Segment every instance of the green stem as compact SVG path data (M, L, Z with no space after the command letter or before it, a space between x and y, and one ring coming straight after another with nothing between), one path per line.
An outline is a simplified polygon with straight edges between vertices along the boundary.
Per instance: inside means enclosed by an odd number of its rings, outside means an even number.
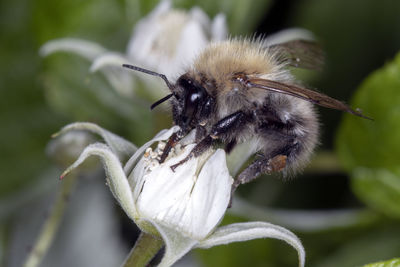
M54 238L64 213L67 203L68 198L76 182L77 177L71 174L69 178L62 181L60 190L57 194L56 199L49 216L48 216L36 241L23 267L34 267L39 266L44 256L51 244Z
M143 267L147 265L150 261L162 247L164 244L162 240L149 234L142 232L137 240L135 245L127 257L122 267Z

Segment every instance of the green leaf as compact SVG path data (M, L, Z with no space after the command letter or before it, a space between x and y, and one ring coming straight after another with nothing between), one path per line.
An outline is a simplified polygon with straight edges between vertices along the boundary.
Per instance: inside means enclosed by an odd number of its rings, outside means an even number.
M396 172L392 172L384 169L377 169L357 168L352 175L352 186L354 191L359 197L361 199L370 206L383 212L390 216L391 215L400 218L400 170Z
M394 259L386 261L378 262L365 265L363 266L366 267L396 267L400 266L400 258L395 258L397 259Z
M352 104L353 107L358 107L362 109L364 113L372 117L375 121L370 121L354 116L346 114L339 130L337 140L337 149L341 161L348 170L352 170L355 166L363 166L373 168L394 168L400 166L398 155L400 155L400 89L400 53L395 60L369 76L359 88Z
M400 216L400 164L399 160L400 150L400 70L400 53L394 60L369 76L362 84L355 95L352 106L361 108L365 114L372 117L375 121L370 121L346 114L339 130L336 141L339 158L346 170L353 174L353 188L357 195L368 204L388 214Z
M398 239L400 233L398 226L391 226L387 224L381 224L374 228L368 228L361 232L352 236L357 230L354 229L344 234L337 232L335 237L331 236L324 236L329 240L333 240L337 237L340 238L345 238L346 234L353 237L349 239L345 239L345 243L342 243L339 247L335 247L328 250L326 255L315 255L308 254L309 258L316 256L320 258L315 262L310 262L310 266L321 267L349 267L362 266L365 264L378 261L382 259L388 259L398 257L400 246ZM326 243L322 242L325 246L329 247L331 243ZM314 253L319 249L314 248ZM317 244L321 247L321 241ZM307 245L305 242L305 246L307 249Z

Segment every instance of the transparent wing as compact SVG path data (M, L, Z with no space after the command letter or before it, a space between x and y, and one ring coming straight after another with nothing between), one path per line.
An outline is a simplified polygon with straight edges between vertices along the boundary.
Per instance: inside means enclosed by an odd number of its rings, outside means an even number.
M350 107L344 103L340 101L318 92L308 89L296 86L270 80L258 78L248 78L245 82L246 86L252 88L257 88L267 90L273 92L280 93L303 99L312 103L318 105L329 108L343 111L368 119L372 120L372 119L362 114L358 109L354 110Z
M324 53L320 45L315 42L311 41L303 40L295 40L286 42L273 45L266 47L272 52L276 52L279 56L279 60L287 63L291 66L301 68L317 70L322 70L324 63Z

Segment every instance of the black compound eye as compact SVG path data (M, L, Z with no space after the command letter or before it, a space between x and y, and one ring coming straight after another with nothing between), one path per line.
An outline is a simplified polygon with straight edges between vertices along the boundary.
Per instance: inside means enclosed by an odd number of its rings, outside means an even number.
M186 87L185 90L186 97L185 101L187 106L192 105L197 105L204 97L205 93L203 88L195 85L192 82L187 84L190 85Z
M186 77L181 77L177 82L182 89L183 93L183 106L182 115L184 123L186 124L190 123L193 119L197 111L199 110L200 106L204 101L205 96L206 98L206 93L204 88L191 79Z
M201 92L197 91L199 92L194 92L189 95L188 96L188 101L193 104L197 104L202 97L202 92L200 91Z
M183 89L183 93L186 105L197 104L205 95L205 91L202 86L199 85L195 82L189 78L185 77L181 77L178 81L179 85Z

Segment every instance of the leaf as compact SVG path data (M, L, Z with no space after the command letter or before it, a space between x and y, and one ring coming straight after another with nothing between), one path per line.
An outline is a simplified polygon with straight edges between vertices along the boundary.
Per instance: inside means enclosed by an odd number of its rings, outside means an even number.
M317 262L313 262L312 266L321 267L347 267L362 266L370 262L375 262L384 259L388 259L398 257L399 253L400 245L398 241L399 231L399 227L395 226L389 226L386 224L381 224L373 228L369 228L357 233L353 230L349 231L336 232L336 236L339 238L345 238L346 242L342 243L340 247L328 249L327 254L317 256ZM330 235L330 240L334 240L336 237ZM345 237L353 236L349 239ZM326 243L325 246L330 247Z
M357 195L368 204L385 212L396 216L400 215L398 205L400 197L400 190L398 189L400 182L399 172L400 168L399 158L400 152L400 73L400 53L394 60L369 76L361 85L354 98L352 106L361 108L364 113L372 117L374 121L365 120L346 114L341 125L337 136L336 145L339 158L346 170L351 173L354 179L353 188ZM367 168L359 170L360 167Z
M352 102L352 106L361 108L364 113L372 117L374 121L363 120L354 116L345 115L344 119L339 130L337 140L337 149L341 161L348 170L350 170L357 166L384 168L391 168L399 166L398 154L400 155L400 115L400 54L398 54L395 60L369 76L363 83L358 90Z
M352 183L353 189L360 199L361 199L370 206L383 212L390 216L391 215L400 218L400 170L397 172L393 172L383 169L377 169L357 168L352 175Z
M400 266L400 258L395 258L397 259L394 259L382 262L373 263L365 265L363 266L366 267L396 267Z

